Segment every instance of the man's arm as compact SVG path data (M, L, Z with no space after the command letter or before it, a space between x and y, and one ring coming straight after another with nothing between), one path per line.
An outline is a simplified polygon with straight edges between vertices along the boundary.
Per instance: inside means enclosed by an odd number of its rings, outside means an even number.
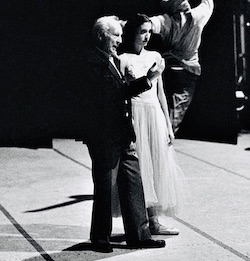
M161 59L161 62L158 64L154 63L148 71L146 76L136 79L130 82L128 86L128 95L131 97L135 96L145 91L149 90L152 86L152 81L154 80L161 75L165 68L165 63L164 59Z
M153 33L158 34L167 35L169 32L171 25L172 22L170 16L168 14L165 14L161 15L150 17L150 19L152 23L152 29Z
M128 85L128 93L127 93L129 98L136 96L141 93L150 89L151 89L152 86L150 81L149 80L146 76L139 78L130 82Z

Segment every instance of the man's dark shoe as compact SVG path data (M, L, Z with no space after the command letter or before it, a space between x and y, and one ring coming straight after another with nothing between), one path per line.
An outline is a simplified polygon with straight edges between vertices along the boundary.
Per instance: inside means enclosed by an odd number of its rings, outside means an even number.
M135 249L142 248L161 248L165 247L166 244L164 240L157 240L149 239L144 241L132 242L127 244L129 248Z
M114 252L113 251L113 249L110 243L106 241L102 240L96 240L98 241L93 241L92 244L92 250L97 252L108 253Z

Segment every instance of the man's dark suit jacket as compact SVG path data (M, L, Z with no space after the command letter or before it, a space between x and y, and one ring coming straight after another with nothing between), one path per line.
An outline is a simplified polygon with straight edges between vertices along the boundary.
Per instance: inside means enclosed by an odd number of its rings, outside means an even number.
M84 86L83 85L84 104L84 118L85 142L95 146L105 147L108 150L117 147L127 146L131 141L135 141L135 135L132 124L131 113L131 102L130 98L150 88L146 77L143 77L135 81L128 85L123 80L115 68L105 55L95 47L93 47L85 53Z

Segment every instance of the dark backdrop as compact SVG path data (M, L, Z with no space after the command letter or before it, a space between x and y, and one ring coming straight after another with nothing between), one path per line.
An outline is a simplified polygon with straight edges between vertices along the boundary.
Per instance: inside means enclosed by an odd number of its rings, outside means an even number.
M238 124L237 120L235 98L235 93L234 58L233 22L233 10L231 1L219 0L215 1L215 11L204 32L200 49L200 60L202 67L202 74L198 83L193 101L183 123L182 127L177 135L179 137L186 137L196 139L235 143L237 139Z
M0 146L50 147L52 137L71 138L81 138L81 112L78 99L84 74L79 68L83 62L81 55L83 50L90 40L90 29L94 20L98 17L105 14L116 14L125 19L135 12L153 14L157 12L158 3L154 0L57 0L50 1L43 0L1 0L0 5L0 61L1 83L0 108ZM235 143L237 134L234 98L234 77L232 11L229 0L216 0L216 10L204 33L201 49L202 76L198 85L195 97L186 119L177 136L181 137Z

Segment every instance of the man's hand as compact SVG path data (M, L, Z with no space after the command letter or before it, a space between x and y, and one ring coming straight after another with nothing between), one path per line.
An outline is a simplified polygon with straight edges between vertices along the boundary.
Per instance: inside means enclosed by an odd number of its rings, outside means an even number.
M147 73L147 77L151 82L155 79L161 75L165 68L165 60L163 59L161 59L161 63L159 64L154 63L148 71Z

